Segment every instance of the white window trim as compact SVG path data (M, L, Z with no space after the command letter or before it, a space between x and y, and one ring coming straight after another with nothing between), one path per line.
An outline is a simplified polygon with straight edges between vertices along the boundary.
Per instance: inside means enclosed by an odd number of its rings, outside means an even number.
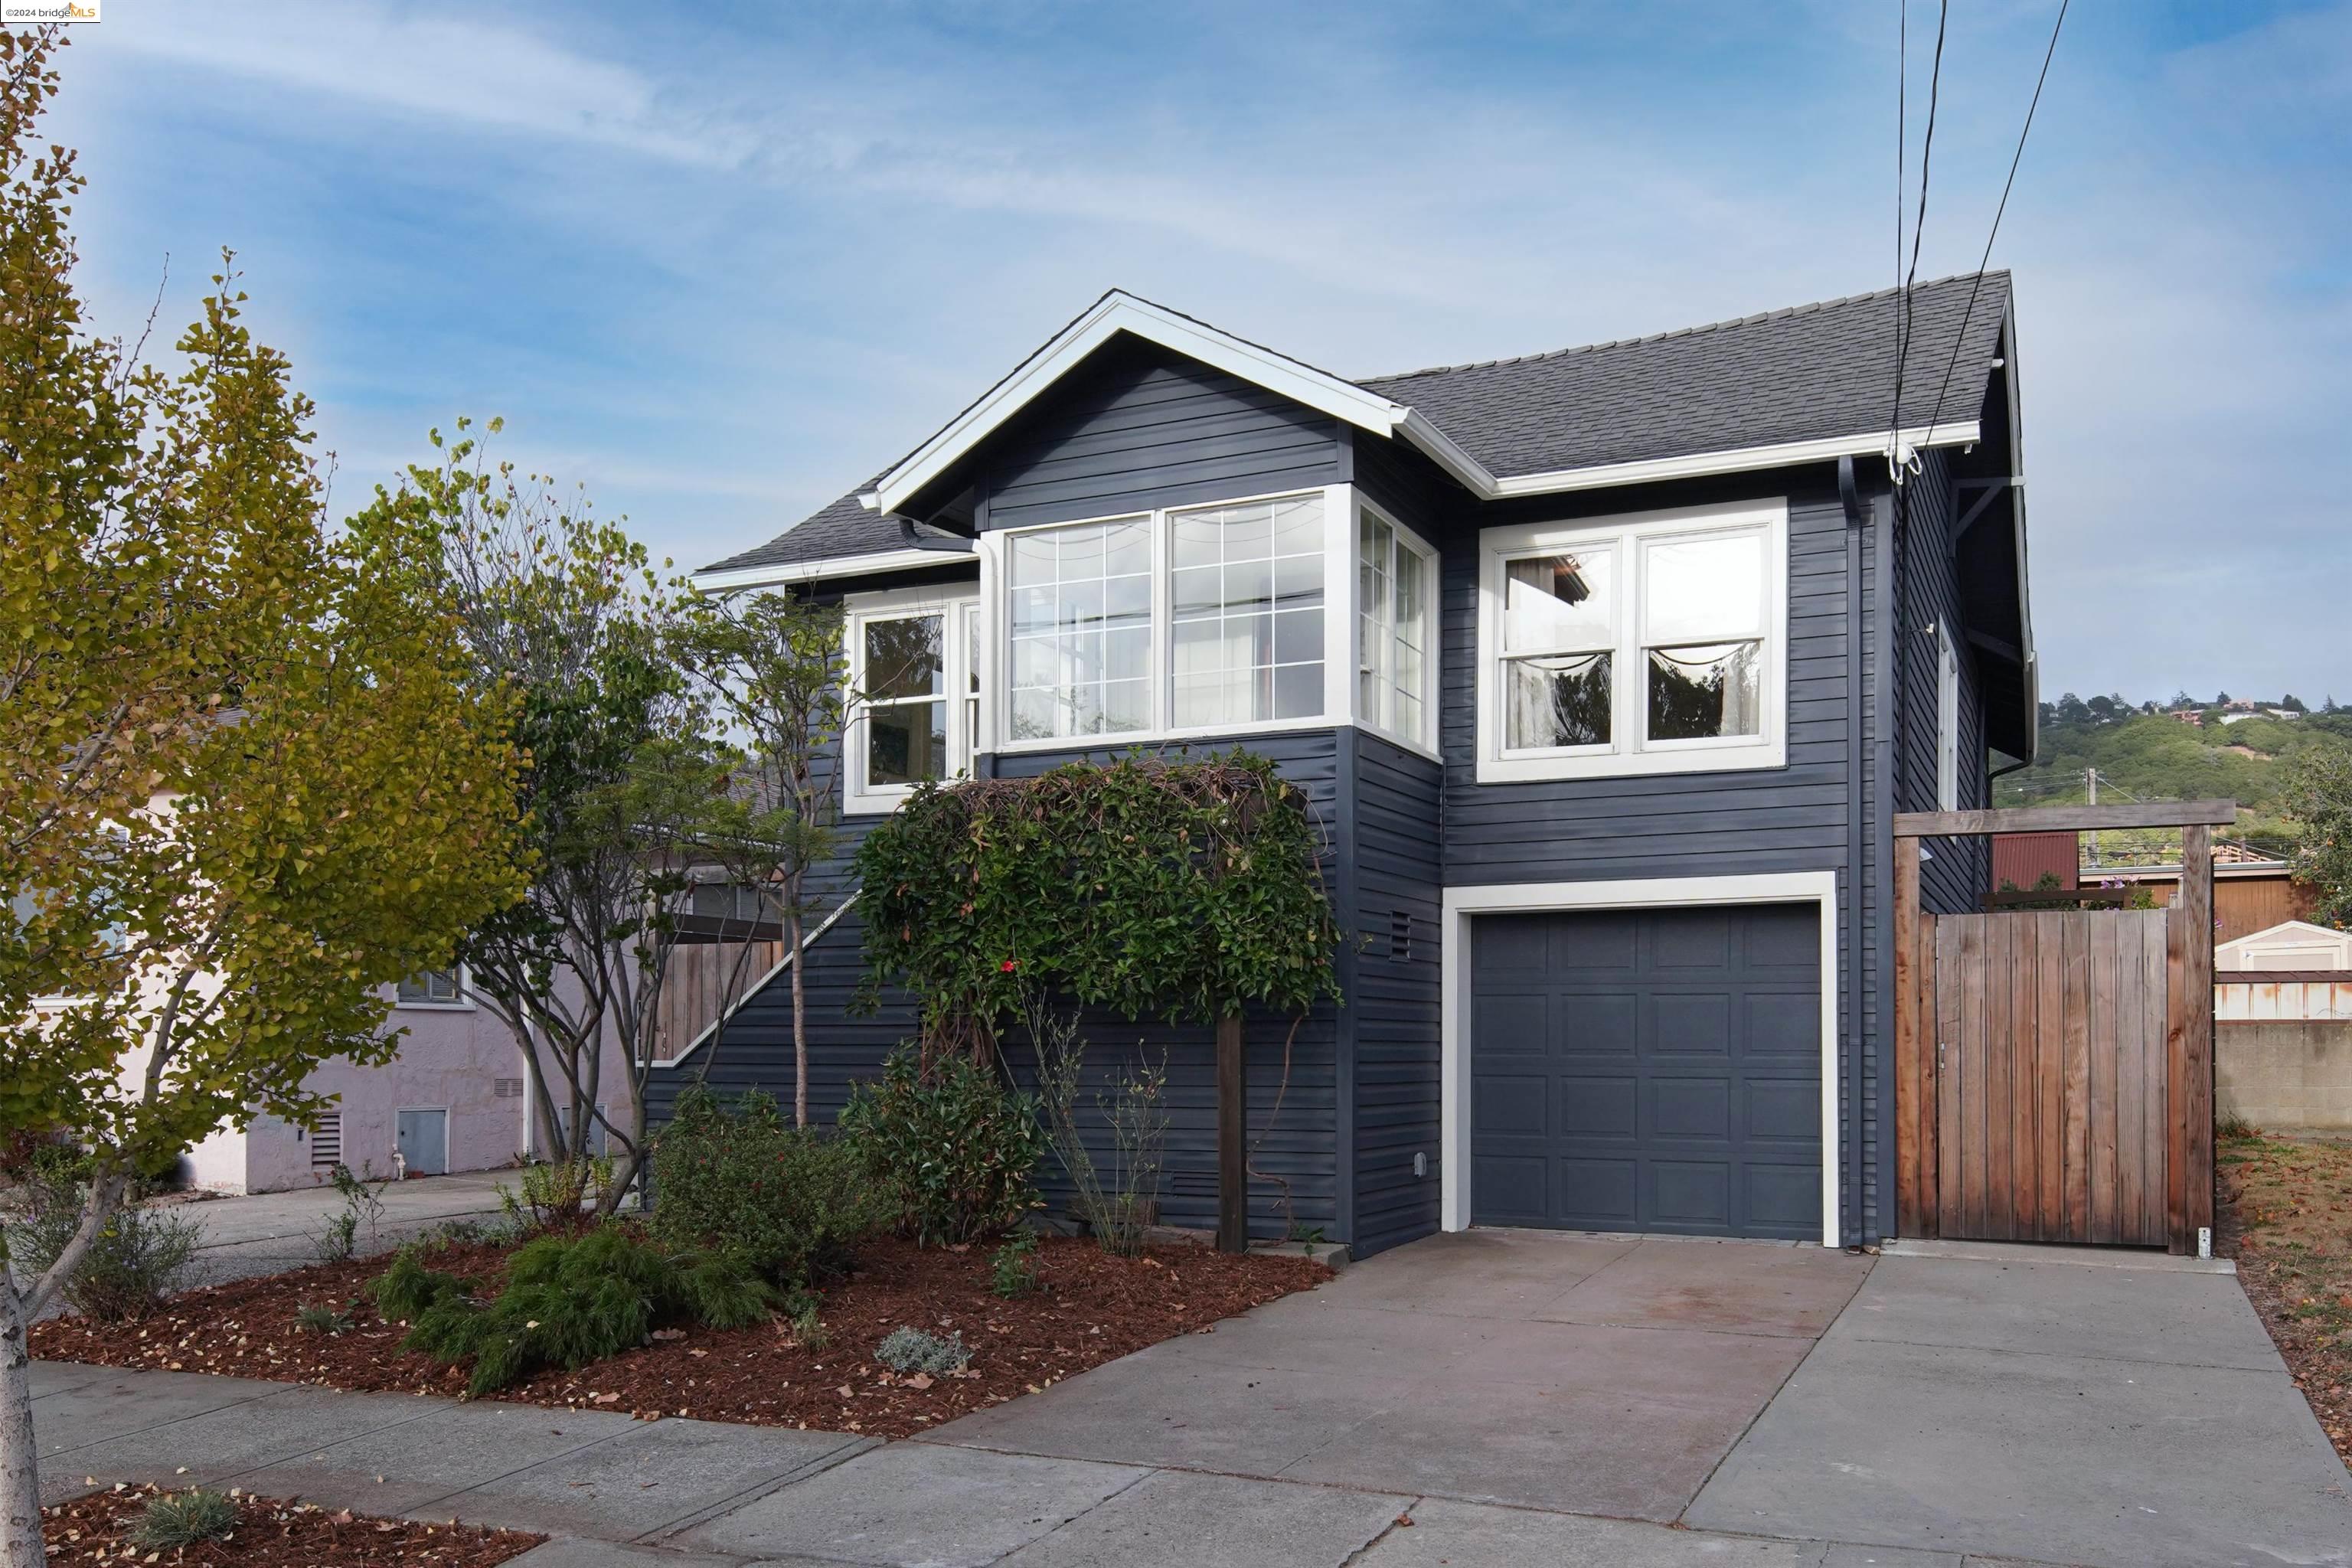
M1619 909L1664 909L1730 904L1815 902L1820 915L1822 1179L1822 1247L1840 1247L1839 991L1836 874L1832 870L1758 875L1453 887L1444 890L1441 951L1441 1219L1445 1231L1469 1229L1471 1214L1469 1046L1473 1021L1469 963L1475 917L1483 913L1516 913Z
M1937 810L1949 812L1959 809L1959 705L1958 654L1948 625L1939 618L1936 629L1937 647Z
M455 1013L470 1013L478 1010L478 1004L474 1001L469 972L467 966L461 963L450 967L457 990L457 997L453 1001L400 1000L396 983L394 988L394 1011ZM409 1109L436 1109L428 1107L410 1107Z
M1442 561L1439 552L1415 531L1401 522L1391 511L1359 495L1349 531L1350 544L1347 586L1351 626L1360 627L1366 606L1355 602L1360 580L1358 557L1362 516L1369 514L1391 529L1401 551L1408 550L1421 557L1423 572L1423 638L1422 680L1422 722L1420 733L1408 733L1380 722L1376 714L1354 711L1362 650L1355 636L1350 637L1348 701L1356 726L1433 761L1442 761L1438 752L1440 673L1443 662L1440 593Z
M1776 768L1785 765L1788 671L1788 508L1784 498L1765 500L1481 530L1475 722L1478 783L1500 783ZM1643 721L1640 563L1642 546L1657 537L1701 535L1761 527L1767 542L1765 621L1759 736L1650 742L1640 738ZM1499 673L1504 644L1505 569L1510 560L1561 548L1605 542L1617 545L1618 609L1612 746L1508 752L1503 749L1505 688Z
M978 590L961 583L850 595L845 601L844 639L848 702L843 726L844 774L843 806L844 815L873 815L892 813L913 793L914 785L869 784L865 778L868 759L865 738L867 706L857 696L864 684L864 630L873 622L938 614L942 619L942 681L947 710L949 778L971 774L980 737L965 733L971 620L981 613ZM983 726L988 714L987 687L983 678L981 708Z
M1341 484L1292 489L983 531L979 540L982 614L982 752L1008 754L1118 750L1132 745L1229 736L1333 730L1353 722L1355 523L1352 486ZM1220 725L1178 727L1170 722L1169 659L1172 544L1171 514L1310 496L1323 499L1325 542L1323 713L1307 718ZM1150 671L1151 723L1142 729L1112 733L1014 740L1009 734L1010 709L1002 683L1009 657L1007 540L1025 534L1129 520L1149 521L1153 561Z

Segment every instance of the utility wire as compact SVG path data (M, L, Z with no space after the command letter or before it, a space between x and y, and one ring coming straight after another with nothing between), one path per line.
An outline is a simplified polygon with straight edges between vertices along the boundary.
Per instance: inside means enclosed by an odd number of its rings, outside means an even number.
M1895 468L1896 483L1900 485L1902 466L1895 447L1902 426L1902 403L1908 353L1914 332L1914 289L1920 254L1928 195L1933 140L1939 100L1940 67L1948 17L1948 0L1939 0L1938 26L1931 69L1928 113L1923 139L1922 171L1908 267L1901 281L1897 358L1890 426L1890 463ZM1898 123L1898 140L1903 130Z
M2062 0L2000 197L1969 292L1958 331L1954 337L1951 350L1928 426L1930 439L1940 414L1966 332L1970 322L1984 273L2012 187L2071 0ZM1925 174L1923 161L1923 200Z

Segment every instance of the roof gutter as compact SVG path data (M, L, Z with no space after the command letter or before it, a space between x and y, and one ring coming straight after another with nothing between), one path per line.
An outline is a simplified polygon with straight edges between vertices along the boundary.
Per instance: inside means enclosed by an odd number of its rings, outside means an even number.
M1484 500L1498 500L1759 470L1863 457L1889 458L1902 463L1925 447L1973 445L1980 439L1980 422L1973 420L1909 427L1895 432L1892 443L1884 430L1842 436L1498 478L1489 473L1414 410L1410 410L1400 432Z

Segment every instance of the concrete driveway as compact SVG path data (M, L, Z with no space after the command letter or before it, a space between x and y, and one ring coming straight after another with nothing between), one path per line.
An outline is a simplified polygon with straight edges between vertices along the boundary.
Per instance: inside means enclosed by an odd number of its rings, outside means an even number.
M1664 1522L1675 1520L1864 1283L1871 1260L1809 1247L1482 1230L1428 1238L1349 1270L1328 1286L1095 1370L1047 1392L943 1426L931 1440L1029 1454L1188 1468L1407 1495L1427 1495Z

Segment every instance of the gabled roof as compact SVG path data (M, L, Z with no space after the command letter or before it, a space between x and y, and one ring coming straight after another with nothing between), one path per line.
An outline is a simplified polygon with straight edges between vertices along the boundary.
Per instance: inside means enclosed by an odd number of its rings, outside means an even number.
M1910 296L1912 338L1897 413L1894 345L1901 293L1889 289L1636 339L1352 382L1157 304L1112 289L889 469L770 542L703 569L739 579L766 568L801 573L894 567L914 525L896 514L1013 416L1115 335L1128 332L1248 380L1370 433L1412 443L1480 499L1557 492L1706 474L1738 472L1979 439L1979 413L2010 310L2009 274L1990 271L1918 284Z

